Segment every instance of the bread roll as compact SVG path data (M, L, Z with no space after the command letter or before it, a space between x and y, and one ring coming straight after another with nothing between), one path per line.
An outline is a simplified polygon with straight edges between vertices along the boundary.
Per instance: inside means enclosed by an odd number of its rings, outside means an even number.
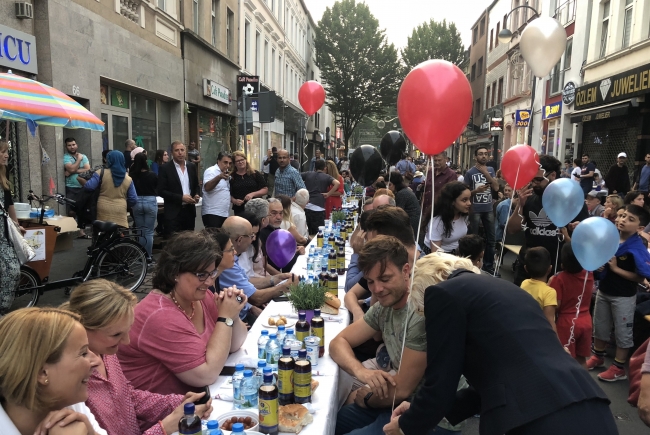
M279 406L279 432L296 433L300 433L303 427L313 422L313 417L309 413L306 407L300 404L289 404L291 405Z

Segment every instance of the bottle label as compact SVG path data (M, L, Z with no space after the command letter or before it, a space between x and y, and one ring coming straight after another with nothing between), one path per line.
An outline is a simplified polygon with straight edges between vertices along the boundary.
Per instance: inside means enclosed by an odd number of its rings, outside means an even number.
M297 339L301 342L304 342L305 337L309 336L310 335L309 331L301 332L303 331L296 331L296 335Z
M286 370L282 369L278 371L278 388L280 394L291 394L293 391L293 380L294 370Z
M324 347L324 327L312 327L312 335L319 337L320 339L319 347Z
M337 295L338 291L338 280L332 280L328 282L328 290L329 292L335 294L333 295Z
M179 434L184 435L202 435L202 430L200 427L198 431L197 431L194 429L190 429L186 431L179 431Z
M266 353L265 346L260 346L258 349L258 359L262 359L265 360L266 358Z
M343 270L345 267L345 257L343 256L341 256L337 258L337 265L339 270Z
M242 395L242 402L241 407L244 408L257 408L258 406L258 394L256 389L254 389L254 391L250 393Z
M278 421L278 398L272 399L259 399L259 421L260 431L267 433L274 431L277 431Z
M306 385L294 383L294 395L296 399L304 398L308 398L311 397L311 374L307 374L309 377L308 382Z
M320 248L322 248L323 244L323 238L321 237L319 238L317 238L317 246Z

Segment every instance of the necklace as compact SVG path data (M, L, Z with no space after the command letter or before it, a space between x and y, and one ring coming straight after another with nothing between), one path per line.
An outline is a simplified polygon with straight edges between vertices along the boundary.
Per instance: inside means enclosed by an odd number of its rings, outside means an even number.
M191 303L192 311L190 315L188 316L185 311L175 298L173 292L170 295L172 300L175 304L186 316L191 321L195 314L195 311L194 302Z

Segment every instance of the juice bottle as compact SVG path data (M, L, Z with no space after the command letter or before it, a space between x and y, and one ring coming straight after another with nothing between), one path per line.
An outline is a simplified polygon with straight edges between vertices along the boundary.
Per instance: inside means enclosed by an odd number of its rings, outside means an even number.
M322 358L324 355L324 320L321 316L321 309L314 309L314 316L311 322L312 335L316 336L320 338L319 351L319 358Z
M310 335L310 324L306 320L306 312L299 312L299 319L295 326L296 336L297 340L304 343L304 338Z
M335 267L330 269L328 284L328 289L327 291L333 295L338 297L338 276L337 274L336 269Z
M317 247L321 248L323 245L323 234L322 230L319 230L317 234Z
M259 431L265 434L272 435L277 435L279 430L279 426L278 422L279 418L278 388L273 383L273 375L270 373L264 373L264 383L259 389Z
M339 244L338 248L337 259L337 269L338 275L344 275L345 273L345 251L344 246L345 242L342 242L342 244Z
M278 363L278 379L279 401L280 406L294 403L293 380L295 362L294 361L290 354L291 348L286 346L283 349L283 354Z
M337 265L337 259L336 252L334 249L334 245L332 245L332 249L330 251L328 255L328 269L336 269Z
M319 279L319 285L322 287L327 287L328 285L329 273L328 275L327 268L322 266L321 271L321 272L318 277Z
M294 375L294 396L295 402L300 404L304 403L311 402L311 364L306 356L306 350L299 350L299 359L295 362Z
M335 238L334 234L334 230L332 230L329 235L328 239L328 243L331 248L334 244Z
M347 226L345 221L343 221L341 227L340 231L341 237L344 241L347 240Z
M195 413L195 407L194 403L186 403L184 406L184 416L179 420L178 427L179 434L184 435L202 435L202 430L201 419Z

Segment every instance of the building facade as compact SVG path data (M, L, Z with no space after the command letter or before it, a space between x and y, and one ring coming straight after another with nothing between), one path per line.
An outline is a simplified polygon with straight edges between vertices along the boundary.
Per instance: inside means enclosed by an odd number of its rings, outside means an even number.
M469 79L473 97L472 122L474 126L474 130L478 132L483 124L483 114L485 106L485 102L484 98L486 78L485 77L487 60L488 10L486 9L480 15L472 27L472 36L469 60ZM470 150L470 154L473 154L472 147L481 144L489 144L492 136L488 133L483 133L469 138L468 143Z

